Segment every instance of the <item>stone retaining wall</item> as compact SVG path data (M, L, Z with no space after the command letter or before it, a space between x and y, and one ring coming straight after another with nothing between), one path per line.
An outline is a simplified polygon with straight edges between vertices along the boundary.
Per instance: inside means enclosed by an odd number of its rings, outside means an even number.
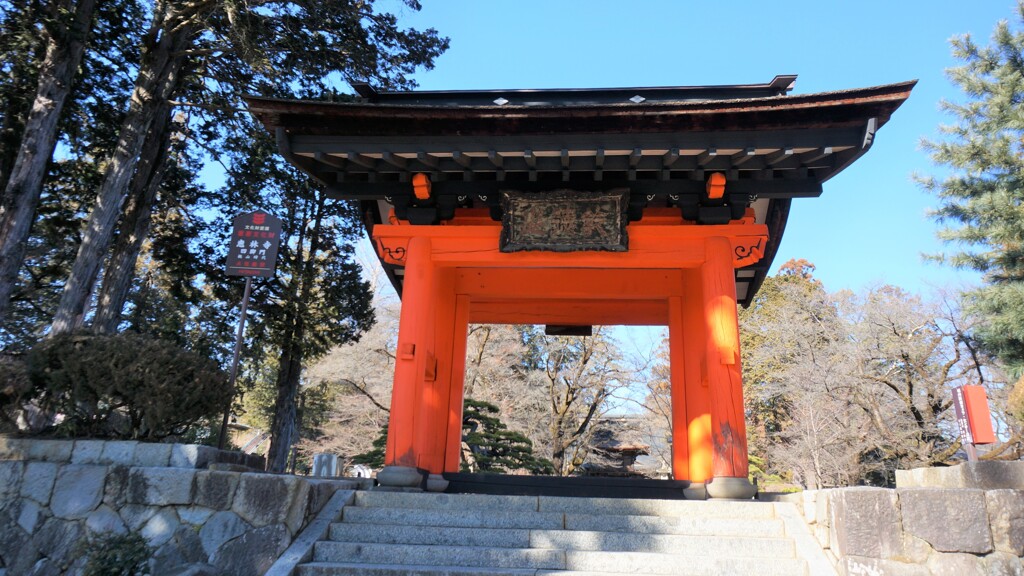
M804 518L842 576L974 576L991 575L1024 576L1024 490L1012 489L936 488L901 488L893 489L858 487L803 492L793 496L801 501Z
M251 464L261 465L260 461L203 446L91 441L42 441L0 438L0 576L80 574L85 562L80 546L93 534L134 532L142 535L154 551L151 561L151 574L223 574L245 576L262 574L336 490L354 488L351 482L249 472L203 469L228 464L234 468Z

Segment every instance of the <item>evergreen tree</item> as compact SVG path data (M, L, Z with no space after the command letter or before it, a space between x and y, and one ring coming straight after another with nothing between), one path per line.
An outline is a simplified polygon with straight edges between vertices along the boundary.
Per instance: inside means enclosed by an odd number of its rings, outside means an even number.
M431 67L434 58L446 49L449 42L431 29L423 31L401 29L394 14L375 12L373 2L288 0L278 3L241 4L226 0L195 3L172 0L154 6L149 27L142 37L141 58L128 110L118 133L118 144L105 164L105 171L74 263L69 274L50 331L54 334L63 333L82 325L91 291L110 244L125 200L131 193L133 175L139 167L147 139L161 133L159 126L168 116L162 112L168 104L186 106L210 115L199 138L223 136L247 121L236 114L242 107L242 94L292 96L287 90L322 93L333 80L369 79L387 88L412 86L409 75L420 67ZM420 9L417 0L404 0L407 8ZM124 274L131 274L131 266L119 266ZM215 143L205 141L207 147L216 148ZM117 301L109 306L118 311Z
M123 116L123 107L131 88L131 71L137 63L137 31L133 28L144 10L137 0L104 0L98 4L87 50L58 124L60 156L49 160L38 205L28 238L24 243L24 258L11 294L10 306L2 324L3 334L0 339L6 349L24 350L43 337L49 325L82 233L82 222L87 214L102 174L102 164L98 160L108 156L116 142L117 128ZM29 78L35 83L37 63L30 51L31 42L17 40L22 36L34 37L33 32L41 25L26 16L19 22L8 18L19 13L13 10L3 14L0 38L1 61L9 65L0 79L0 100L4 135L0 144L0 163L13 159L27 112L21 105L27 106L34 92L25 92L24 84Z
M2 195L2 211L0 215L0 320L5 315L17 276L24 257L25 244L42 190L43 179L59 135L58 124L71 91L92 29L96 0L54 0L41 10L41 28L46 46L44 55L38 66L38 79L35 98L29 107L21 131L20 144L9 173L5 173L6 185Z
M555 469L551 461L534 455L532 442L523 434L509 430L499 417L499 408L491 403L466 398L464 402L463 415L463 443L468 447L468 452L463 452L462 471L489 473L500 473L526 470L533 474L554 475Z
M967 34L951 40L954 56L962 64L948 70L948 76L964 93L967 100L961 103L943 101L942 108L954 117L955 123L939 128L945 136L942 140L924 142L934 162L947 168L951 174L943 178L928 177L919 179L925 189L936 195L942 205L932 214L944 227L938 235L954 248L951 252L940 257L955 266L984 273L985 285L972 293L973 307L987 320L976 334L984 345L1019 373L1024 369L1024 72L1024 34L1019 27L1024 20L1024 2L1017 2L1017 27L1004 20L998 23L989 46L980 46Z
M272 139L261 126L251 121L248 133L239 133L228 141L231 152L227 184L214 199L213 207L219 214L231 214L258 209L280 216L283 228L275 278L254 281L251 308L248 357L265 359L268 354L276 354L276 391L271 429L272 438L268 461L269 470L281 472L285 469L292 444L298 440L297 413L302 372L306 365L334 347L355 339L374 322L369 284L360 278L360 269L354 258L353 244L363 230L356 208L349 203L328 198L325 190L288 164L279 155ZM214 287L215 300L235 303L241 300L241 282L224 277L223 265L230 228L221 225L211 230L220 234L220 240L210 243L221 248L210 254L204 274L206 281Z

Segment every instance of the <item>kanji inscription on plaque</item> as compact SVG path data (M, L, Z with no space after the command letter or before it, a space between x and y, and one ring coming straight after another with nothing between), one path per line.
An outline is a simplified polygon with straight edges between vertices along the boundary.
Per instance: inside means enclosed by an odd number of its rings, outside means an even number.
M274 216L261 211L237 215L234 219L231 238L228 250L227 263L227 276L248 276L268 278L274 276L277 255L282 229L282 221Z
M561 252L584 251L628 251L627 227L628 191L624 191L592 192L561 191L545 193L527 193L512 191L501 192L501 200L504 213L500 248L502 252L531 251L552 251Z

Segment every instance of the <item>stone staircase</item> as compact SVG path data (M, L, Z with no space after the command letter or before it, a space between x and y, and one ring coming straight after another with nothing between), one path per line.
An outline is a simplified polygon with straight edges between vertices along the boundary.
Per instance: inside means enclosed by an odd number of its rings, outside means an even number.
M806 559L806 546L798 545L792 532L807 528L782 517L796 517L793 504L749 501L703 501L612 499L358 491L353 505L343 508L341 521L332 524L327 537L315 544L311 561L297 567L298 576L366 575L371 576L426 575L439 576L517 575L610 576L615 574L728 575L755 574L763 576L817 575L822 572L822 558Z

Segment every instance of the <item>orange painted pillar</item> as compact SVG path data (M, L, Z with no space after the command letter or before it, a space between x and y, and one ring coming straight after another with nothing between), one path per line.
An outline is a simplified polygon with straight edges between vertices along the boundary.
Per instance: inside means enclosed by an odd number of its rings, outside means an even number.
M414 443L417 467L434 475L444 472L448 426L449 404L451 400L451 388L456 375L452 360L456 345L454 336L456 315L455 268L436 268L433 275L427 330L430 334L419 390Z
M420 396L428 358L433 356L431 323L432 307L431 298L434 284L435 266L431 260L431 240L427 237L413 237L408 243L396 359L395 373L389 419L388 436L385 453L385 467L417 468L419 464L416 449L417 420L421 417Z
M669 334L670 380L672 439L672 475L675 480L692 480L689 444L687 431L688 427L685 379L685 360L684 347L686 343L684 332L683 298L678 295L668 298L669 310Z
M453 344L450 357L450 364L451 368L448 407L448 412L446 416L447 428L445 440L444 467L444 472L458 472L460 468L462 428L464 397L464 381L470 298L465 295L457 295L455 312L453 322Z
M706 347L707 378L709 387L713 457L713 479L735 479L736 482L725 480L718 485L747 486L748 462L742 391L738 323L733 261L733 246L725 237L711 237L705 241L706 261L701 267L704 313L707 339ZM731 494L726 497L744 497Z
M689 450L690 481L699 483L711 481L713 473L712 464L713 459L710 391L708 385L708 363L705 352L708 328L705 323L705 312L703 308L703 290L699 269L683 271L683 348L679 355L673 357L673 362L682 362L685 385L683 390L686 408L685 419L686 424L676 433L678 441L686 444Z

